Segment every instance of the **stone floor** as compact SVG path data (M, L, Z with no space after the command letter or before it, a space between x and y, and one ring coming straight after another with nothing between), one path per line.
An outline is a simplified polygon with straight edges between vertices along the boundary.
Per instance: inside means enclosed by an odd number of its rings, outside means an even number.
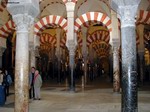
M41 91L41 94L42 98L39 102L39 100L30 100L29 107L29 111L32 112L121 112L121 94L114 94L111 87L102 88L98 88L94 87L91 85L87 86L85 90L83 90L80 86L80 85L77 86L76 93L72 93L68 91L65 90L67 89L63 86L56 86L52 85L54 86L44 86ZM148 90L139 90L138 97L139 95L138 102L139 112L150 112L150 89ZM11 94L8 98L6 104L2 107L0 107L0 112L13 112L14 110L14 93L12 88L11 90Z

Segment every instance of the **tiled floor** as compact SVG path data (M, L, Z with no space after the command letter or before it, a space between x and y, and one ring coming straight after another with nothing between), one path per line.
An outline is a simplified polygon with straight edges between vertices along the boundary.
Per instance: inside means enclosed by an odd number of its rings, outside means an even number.
M121 94L113 94L112 89L91 89L84 91L83 92L81 88L78 88L76 93L71 93L67 91L66 92L64 87L44 87L46 88L42 88L42 100L39 101L35 100L37 101L30 100L29 107L30 105L30 112L121 112L121 103L120 105L121 99ZM140 91L139 94L139 112L150 112L150 91ZM0 107L0 112L13 112L14 110L14 94L13 94L9 96L5 106L4 107Z

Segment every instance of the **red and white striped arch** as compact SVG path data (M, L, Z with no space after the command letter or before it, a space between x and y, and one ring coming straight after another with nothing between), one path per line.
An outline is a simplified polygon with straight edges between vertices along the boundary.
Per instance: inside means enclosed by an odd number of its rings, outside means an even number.
M88 35L87 40L87 46L88 46L93 42L97 40L106 41L104 42L109 43L110 38L109 31L103 30L98 30L96 31L90 35Z
M150 24L150 11L140 10L138 14L137 21L137 25L140 24Z
M147 31L144 35L144 44L147 44L148 42L149 39L150 41L150 31Z
M81 27L82 25L86 27L90 27L88 26L92 23L90 22L94 23L98 23L96 24L102 23L107 27L109 31L112 31L111 24L111 20L107 15L100 12L90 12L86 13L82 15L78 18L75 20L75 32L79 32L78 31Z
M109 1L105 0L98 0L100 1L107 5L108 7L109 8L110 8ZM84 0L78 7L77 9L80 9L81 6L89 0Z
M77 42L79 46L82 46L82 41L83 43L82 36L82 32L77 32Z
M65 48L66 46L67 36L66 38L66 33L63 33L63 37L60 42L60 47Z
M52 46L56 46L56 41L57 43L56 36L53 36L47 33L42 33L40 36L40 40L41 44L43 44L48 43L54 45Z
M15 29L15 25L13 21L11 20L9 20L4 26L0 28L0 37L7 38L9 34L11 34Z
M40 36L41 32L48 27L46 26L49 25L53 25L51 26L58 25L61 27L62 27L62 30L63 28L66 33L67 31L67 20L64 18L60 16L51 15L43 18L35 24L35 26L34 31L36 36Z
M140 43L140 38L138 32L136 30L136 45L138 46Z

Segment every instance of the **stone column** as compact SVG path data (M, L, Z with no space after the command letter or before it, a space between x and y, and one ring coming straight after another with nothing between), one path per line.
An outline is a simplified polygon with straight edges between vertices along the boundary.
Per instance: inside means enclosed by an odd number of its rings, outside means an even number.
M2 57L4 50L5 52L6 46L6 39L4 38L0 38L0 68L2 68Z
M60 37L61 29L58 28L56 31L57 42L56 45L56 54L58 61L58 75L57 79L58 77L57 82L60 83L61 81L61 70L60 72L61 68L60 70L61 66L61 61L60 57L61 59L60 52Z
M70 91L73 91L74 93L75 89L75 84L74 71L74 66L75 68L74 64L75 65L74 61L75 51L76 47L74 46L76 46L74 41L72 40L68 41L68 43L69 55L69 59L70 71L71 75L70 73L71 77L70 75Z
M144 78L144 69L143 71L144 65L144 52L139 52L138 55L139 53L139 57L140 71L140 80L141 84L143 84Z
M86 83L87 85L87 40L86 42L87 38L87 28L83 28L82 31L82 38L83 40L82 51L84 62L84 70L83 68L84 72L82 83L83 88L84 87Z
M67 24L68 24L67 28L68 26L67 31L67 40L66 44L68 48L69 52L69 61L71 74L70 79L70 91L75 91L75 86L74 71L74 63L75 65L74 61L75 51L76 45L74 29L74 17L75 3L73 2L68 1L66 4L67 14Z
M112 28L112 42L113 46L112 44L113 48L113 91L116 92L120 92L120 72L119 63L120 65L119 60L119 53L120 41L120 37L118 27L118 22L117 13L112 10L111 11Z
M29 41L28 36L29 38L29 32L30 26L33 22L34 21L34 17L37 16L37 15L39 11L39 1L31 0L27 0L25 1L20 1L16 3L12 4L8 4L7 7L8 10L12 16L14 22L16 26L16 31L17 35L16 40L16 49L15 68L15 112L28 112L29 110L29 100L28 102L29 96L28 98L29 90L29 81L28 83L29 78L28 75L29 75L28 71L29 65ZM14 0L10 0L7 2L17 2Z
M109 72L111 80L112 83L113 81L113 77L114 79L113 74L113 49L111 45L109 48Z
M30 62L29 60L30 64L30 69L32 67L36 67L36 65L35 52L34 47L30 47Z
M0 68L2 68L2 56L5 49L6 48L0 47Z
M13 16L13 19L16 25L17 29L16 47L16 51L15 66L15 112L28 111L28 78L29 80L28 76L29 60L28 61L29 57L28 38L28 33L29 23L34 19L27 15L19 14L21 15L17 15Z
M113 91L116 92L120 92L120 74L119 63L120 65L119 60L119 48L118 44L114 44L113 47Z
M139 3L140 3L140 0L131 0L133 1L127 0L113 0L112 3L112 7L117 10L120 17L121 23L121 34L122 40L121 38L122 52L122 112L138 112L138 104L137 97L138 93L137 84L137 71L136 48L136 42L135 23L135 18Z

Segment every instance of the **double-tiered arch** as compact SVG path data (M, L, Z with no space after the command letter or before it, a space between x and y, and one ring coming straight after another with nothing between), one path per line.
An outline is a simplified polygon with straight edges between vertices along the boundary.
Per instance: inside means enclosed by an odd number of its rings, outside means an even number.
M51 25L53 27L55 27L60 26L66 33L67 31L67 20L64 18L60 16L51 15L43 18L35 24L35 26L34 31L36 36L40 36L41 32L47 28Z

